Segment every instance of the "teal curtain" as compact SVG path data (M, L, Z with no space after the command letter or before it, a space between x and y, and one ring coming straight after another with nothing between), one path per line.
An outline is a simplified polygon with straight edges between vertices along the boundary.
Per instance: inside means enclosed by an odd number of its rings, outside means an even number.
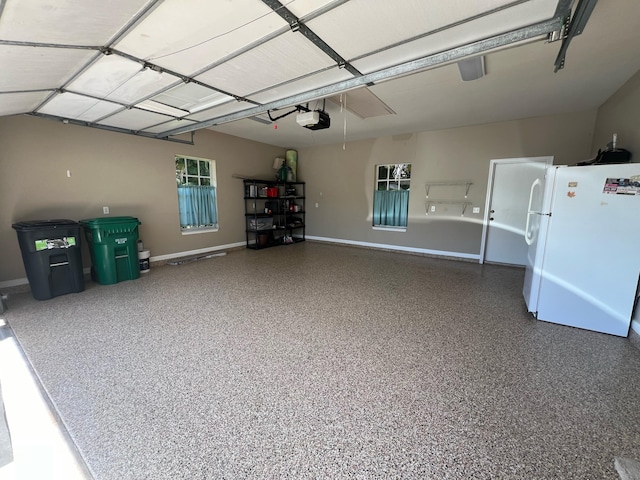
M409 190L387 190L389 191L375 190L374 195L373 222L374 226L392 226L407 227Z
M212 186L178 185L179 212L180 220L180 224L182 228L189 227L196 227L217 225L216 192L216 188Z

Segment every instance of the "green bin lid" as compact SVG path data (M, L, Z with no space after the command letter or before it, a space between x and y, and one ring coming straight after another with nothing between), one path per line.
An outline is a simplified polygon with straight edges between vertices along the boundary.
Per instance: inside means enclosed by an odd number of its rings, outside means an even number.
M122 223L135 223L140 224L140 222L137 218L129 216L121 216L117 217L102 217L80 220L80 223L86 226L105 226Z

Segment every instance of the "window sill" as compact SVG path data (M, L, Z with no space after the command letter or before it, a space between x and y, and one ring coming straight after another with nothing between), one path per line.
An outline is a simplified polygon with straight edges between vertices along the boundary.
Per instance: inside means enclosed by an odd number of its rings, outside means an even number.
M406 227L398 227L388 226L390 227L384 226L372 226L373 230L385 231L400 232L406 232Z
M205 233L217 232L219 229L218 227L207 227L205 228L197 228L185 229L181 229L181 234L184 235L189 235Z

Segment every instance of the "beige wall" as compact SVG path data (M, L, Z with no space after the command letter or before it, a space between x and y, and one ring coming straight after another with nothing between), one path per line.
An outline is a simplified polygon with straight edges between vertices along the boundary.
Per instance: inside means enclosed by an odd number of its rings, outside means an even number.
M599 149L604 149L611 140L614 133L618 135L617 147L626 149L632 152L632 162L640 162L640 70L634 76L605 102L598 110L597 120L592 145L592 154L594 158Z
M0 283L26 278L15 231L10 226L17 221L50 218L84 219L102 216L102 206L110 206L112 216L131 215L141 219L140 236L153 256L169 255L245 241L241 180L231 178L234 173L272 178L272 158L283 155L283 149L205 130L197 133L195 146L149 139L22 116L0 118L0 191L2 208L0 212ZM307 235L326 238L473 255L479 254L490 159L529 156L555 155L556 163L574 163L589 157L597 111L590 111L438 131L386 137L349 143L342 150L342 144L299 149L299 178L307 182ZM178 225L177 196L174 181L174 154L182 154L217 160L220 232L195 235L181 235ZM413 166L408 228L406 233L377 231L370 228L375 164L411 161ZM468 200L481 209L479 214L471 214L471 207L462 218L458 206L439 207L436 214L425 215L425 182L457 179L473 181ZM85 266L90 265L85 247ZM450 193L440 192L437 197L446 197Z
M13 222L56 218L83 219L103 216L101 207L110 206L110 216L130 215L141 219L140 237L153 256L167 255L245 241L242 181L231 177L233 173L271 177L273 158L284 155L283 149L205 130L195 133L195 146L139 137L23 116L0 118L0 282L26 278L15 231L11 227ZM217 169L220 227L218 232L192 235L180 235L174 161L175 153L216 160ZM85 267L90 265L85 247ZM71 170L71 177L67 178L66 171Z
M596 109L582 112L408 135L382 137L376 139L347 143L344 151L341 144L299 149L299 173L307 183L307 235L326 238L474 255L479 254L490 159L553 155L557 164L574 164L589 157L596 114ZM374 166L380 163L412 162L412 179L407 232L385 232L372 229L372 200L374 180ZM462 218L459 206L437 206L437 214L425 215L425 182L446 180L471 180L473 184L467 200L473 203ZM460 188L440 190L438 197L465 198ZM480 214L470 213L473 206L480 207Z

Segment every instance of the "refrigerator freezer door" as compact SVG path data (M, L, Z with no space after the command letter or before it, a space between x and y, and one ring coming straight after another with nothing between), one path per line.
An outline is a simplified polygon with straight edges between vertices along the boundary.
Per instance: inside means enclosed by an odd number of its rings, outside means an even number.
M612 180L627 179L640 174L640 164L624 164L561 168L557 170L551 215L545 242L537 310L537 319L627 337L640 271L640 251L637 240L640 236L640 195L611 187Z
M553 166L546 169L533 183L531 187L525 232L525 240L528 245L523 292L528 311L533 313L537 312L537 308L545 241L553 192L553 187L558 166Z

